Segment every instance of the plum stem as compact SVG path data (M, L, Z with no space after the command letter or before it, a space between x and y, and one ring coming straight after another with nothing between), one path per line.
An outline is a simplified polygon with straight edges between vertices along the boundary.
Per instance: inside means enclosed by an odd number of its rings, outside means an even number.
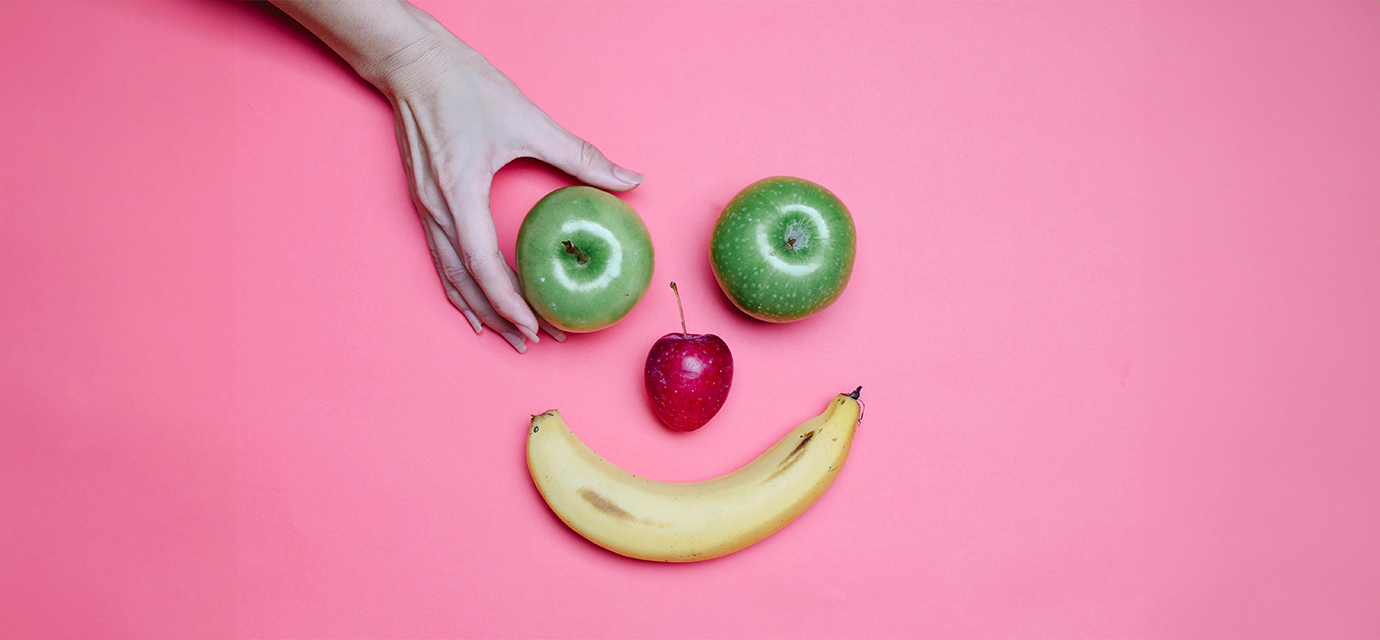
M566 254L573 254L577 256L577 263L583 265L588 261L588 256L570 241L561 241L565 248Z
M686 327L683 309L677 286L674 282L670 282L670 286L675 294L681 322L682 326L682 335L689 335Z

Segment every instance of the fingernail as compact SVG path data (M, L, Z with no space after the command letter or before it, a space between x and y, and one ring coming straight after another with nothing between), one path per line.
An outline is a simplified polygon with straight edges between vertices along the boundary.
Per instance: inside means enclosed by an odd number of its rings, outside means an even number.
M616 177L623 181L635 185L637 185L646 179L644 175L615 165L613 172Z
M476 334L482 334L482 325L474 314L468 310L462 310L462 312L471 325Z
M562 343L566 341L566 334L558 329L552 328L545 329L553 338Z
M526 349L526 345L522 338L510 332L502 332L501 334L510 344L516 350L520 353L525 353Z
M537 334L533 331L525 326L518 325L518 329L530 340L535 343L538 343L540 340Z

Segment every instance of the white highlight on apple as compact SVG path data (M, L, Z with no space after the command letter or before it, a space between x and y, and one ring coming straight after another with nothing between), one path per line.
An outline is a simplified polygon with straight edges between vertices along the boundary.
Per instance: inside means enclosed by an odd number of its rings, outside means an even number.
M806 275L818 269L823 263L822 257L806 264L793 264L785 261L776 255L767 231L768 224L764 222L758 226L756 235L757 247L765 260L774 268L785 273L796 276ZM822 216L816 209L803 204L791 204L780 207L783 212L803 213L811 218L815 224L815 234L818 239L829 239L829 232Z
M802 213L810 217L815 224L815 230L819 239L828 239L830 236L829 228L826 224L820 212L813 208L803 204L789 204L781 207L781 211L788 213Z
M585 231L598 237L608 243L610 253L607 267L596 279L583 283L572 280L566 273L564 264L559 257L552 257L553 273L562 286L574 291L590 291L604 288L621 274L622 258L622 248L614 234L605 227L589 220L570 220L561 225L560 232L566 235L578 231Z
M685 373L687 378L698 378L706 367L706 363L694 356L687 356L682 363L682 368Z

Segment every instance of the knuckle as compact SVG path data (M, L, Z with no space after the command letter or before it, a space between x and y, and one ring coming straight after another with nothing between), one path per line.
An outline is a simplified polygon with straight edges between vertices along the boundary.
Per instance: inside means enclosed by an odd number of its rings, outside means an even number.
M429 213L435 215L445 210L443 201L437 192L433 189L427 188L427 185L414 185L412 190L415 204L420 208Z
M433 193L424 197L421 193L415 193L413 200L421 221L424 233L428 234L429 241L432 245L432 250L436 251L439 247L434 245L438 242L447 242L449 237L454 237L455 229L453 218L443 199ZM441 235L435 234L438 229Z
M470 273L462 265L448 264L442 265L442 271L445 278L452 283L462 282L470 278Z
M587 141L581 141L578 161L580 166L586 169L594 169L599 166L603 157L601 152L592 144Z
M431 159L432 171L436 178L439 188L444 188L458 184L464 175L462 164L448 151L443 149L436 152Z
M452 216L441 213L437 213L430 217L431 221L440 231L443 237L436 238L435 242L449 242L449 238L454 237L456 233L455 225Z
M494 254L487 252L465 252L462 261L466 270L477 280L484 280L498 272L497 263L501 258Z
M455 149L450 144L433 150L429 155L428 162L438 190L448 194L457 189L470 188L478 184L485 173L485 167L491 163L492 150L482 147Z

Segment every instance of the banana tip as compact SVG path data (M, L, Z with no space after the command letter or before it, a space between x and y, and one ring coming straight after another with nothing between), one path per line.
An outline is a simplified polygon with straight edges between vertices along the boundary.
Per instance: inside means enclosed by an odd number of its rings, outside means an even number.
M858 386L853 392L846 394L850 397L855 400L859 400L862 387Z

